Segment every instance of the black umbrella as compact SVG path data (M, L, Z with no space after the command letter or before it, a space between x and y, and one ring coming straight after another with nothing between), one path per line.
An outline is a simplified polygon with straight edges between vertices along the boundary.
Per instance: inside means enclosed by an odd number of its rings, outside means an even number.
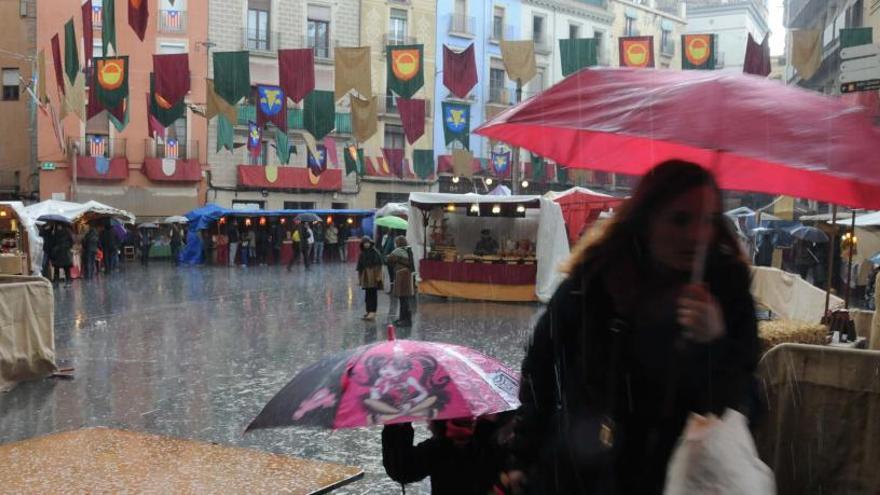
M808 226L800 226L791 231L792 236L798 239L809 242L818 243L827 243L830 239L824 232L817 228Z
M63 223L68 225L72 225L72 221L68 218L61 215L55 214L45 214L38 217L37 221L48 222L54 222Z
M294 220L302 222L318 222L322 219L315 214L311 213L301 213L294 218Z

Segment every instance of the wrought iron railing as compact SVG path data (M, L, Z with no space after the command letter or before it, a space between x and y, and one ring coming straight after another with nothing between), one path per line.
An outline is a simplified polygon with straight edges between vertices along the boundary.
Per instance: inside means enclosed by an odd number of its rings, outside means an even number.
M126 139L122 138L109 138L105 136L88 136L85 138L68 138L68 149L71 154L75 154L82 157L97 157L102 156L106 158L120 158L126 156Z
M155 140L149 138L144 140L144 155L148 158L171 159L180 159L182 160L191 159L199 160L199 141L195 140L188 141L184 140L183 141L172 138L159 139Z
M186 32L188 19L186 11L172 10L160 10L158 16L158 31L165 33L182 33Z

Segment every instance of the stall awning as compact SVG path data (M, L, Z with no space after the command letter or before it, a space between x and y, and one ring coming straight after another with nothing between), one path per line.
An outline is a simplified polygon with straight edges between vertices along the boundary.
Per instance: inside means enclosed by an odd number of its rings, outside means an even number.
M312 175L307 167L247 165L238 165L238 182L240 186L271 189L293 189L331 191L340 191L342 187L342 169L329 169L324 171L318 176Z
M142 167L142 171L151 181L158 182L199 182L201 179L201 164L196 160L165 159L153 158L146 158Z
M435 206L447 205L452 204L457 206L479 204L520 204L532 208L540 208L540 196L534 195L523 195L501 196L483 195L470 193L466 194L440 193L432 193L412 192L409 197L409 201L411 205L424 209L431 208Z

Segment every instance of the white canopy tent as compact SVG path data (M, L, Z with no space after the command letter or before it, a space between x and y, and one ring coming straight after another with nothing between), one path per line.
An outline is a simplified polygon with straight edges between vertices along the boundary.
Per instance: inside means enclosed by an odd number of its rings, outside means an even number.
M880 227L880 211L856 216L855 221L855 227ZM839 214L836 224L846 226L852 225L852 221L851 217L842 218Z
M52 200L48 200L25 207L25 211L32 220L37 220L40 216L48 214L54 214L63 216L74 222L84 215L90 213L105 215L116 218L126 223L134 223L136 217L127 211L115 208L96 201L89 201L83 204L64 201Z
M20 201L1 202L1 203L12 208L21 220L22 225L27 232L28 237L29 255L31 266L29 267L31 275L36 276L42 276L41 270L42 266L43 250L43 241L36 224L35 219L30 217L25 206Z
M456 238L477 240L481 229L488 228L496 234L502 233L513 238L524 236L529 232L536 231L536 248L537 268L535 294L542 303L549 301L564 276L560 271L560 266L568 257L569 251L564 222L560 206L551 200L537 196L497 196L473 194L430 193L414 192L409 195L410 211L408 219L407 241L412 248L417 270L419 262L424 256L426 221L425 214L433 211L440 215L449 204L457 206L508 204L522 204L527 206L525 218L486 216L477 218L455 215L450 216L450 222Z

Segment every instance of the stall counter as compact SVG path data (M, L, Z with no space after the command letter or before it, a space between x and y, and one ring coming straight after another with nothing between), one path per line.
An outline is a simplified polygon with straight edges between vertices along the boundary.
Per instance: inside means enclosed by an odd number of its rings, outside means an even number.
M419 272L419 293L447 297L455 297L469 299L499 301L536 301L535 289L537 266L533 264L483 263L450 262L424 259L420 261Z

